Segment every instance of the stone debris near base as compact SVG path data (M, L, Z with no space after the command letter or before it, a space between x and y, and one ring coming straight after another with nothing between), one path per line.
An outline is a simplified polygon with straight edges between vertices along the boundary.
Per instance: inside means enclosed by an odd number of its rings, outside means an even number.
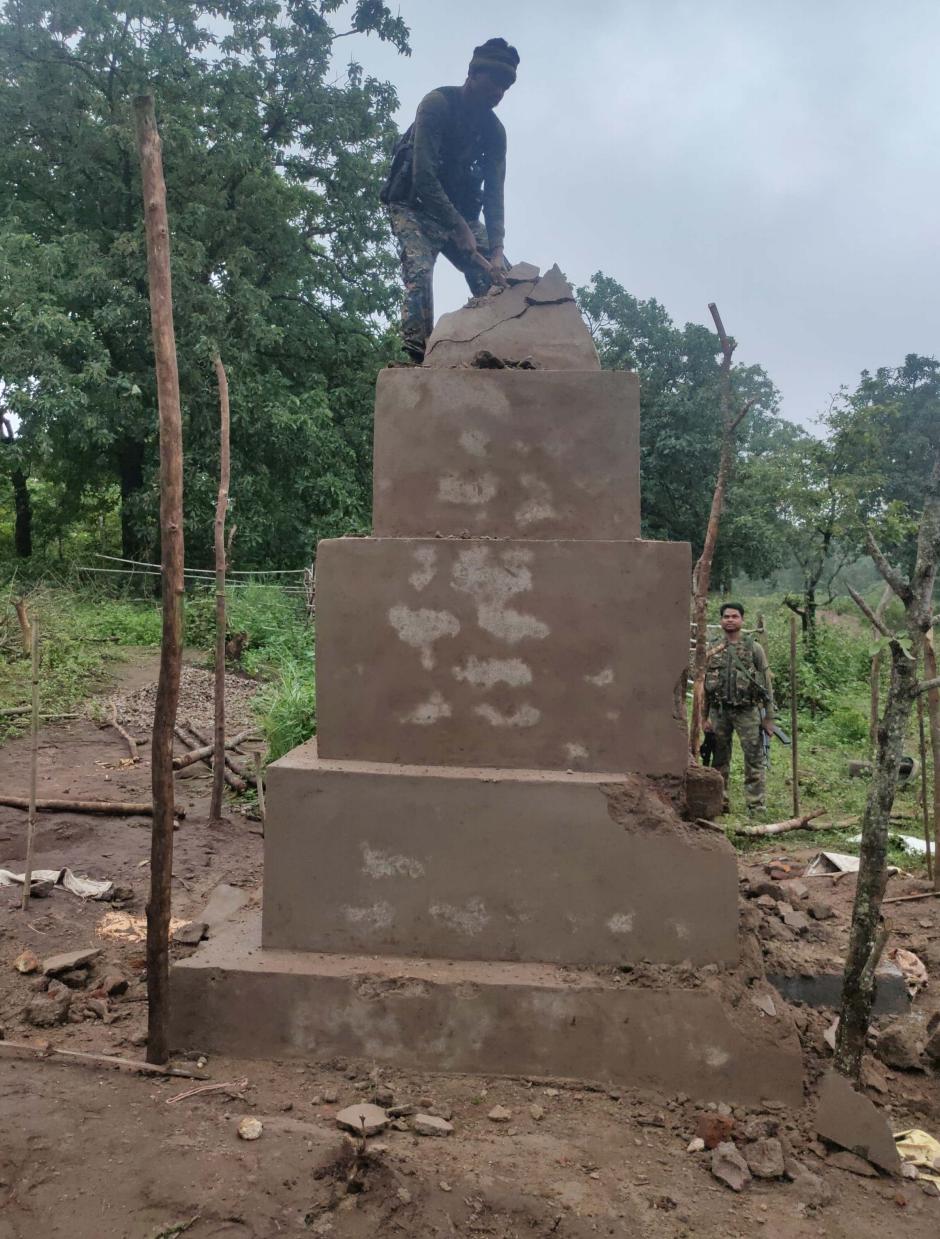
M369 1136L376 1135L388 1127L390 1120L386 1110L372 1103L361 1102L345 1107L336 1114L335 1119L338 1126L355 1134Z
M197 945L207 934L208 927L205 921L191 921L177 928L172 935L172 942L181 945Z
M887 1119L873 1103L855 1090L847 1078L832 1069L824 1076L819 1088L815 1124L818 1135L829 1142L894 1174L900 1173L900 1159Z
M505 1123L510 1121L512 1117L512 1111L501 1105L496 1105L489 1111L487 1116L490 1121L497 1123Z
M55 976L76 969L89 968L94 960L101 954L100 948L89 948L55 955L46 959L43 964L43 973L47 976Z
M240 1138L246 1141L253 1141L259 1139L263 1132L263 1124L259 1119L250 1116L242 1119L238 1124L237 1133Z
M726 1142L720 1144L713 1150L710 1165L712 1175L734 1191L739 1193L751 1180L751 1173L746 1162L732 1142Z
M453 1133L454 1128L452 1123L438 1116L420 1113L414 1115L411 1121L411 1128L417 1135L432 1137L445 1137Z
M780 1140L774 1137L767 1137L745 1145L742 1150L743 1156L752 1175L757 1178L769 1179L782 1178L785 1172L785 1164L783 1147Z

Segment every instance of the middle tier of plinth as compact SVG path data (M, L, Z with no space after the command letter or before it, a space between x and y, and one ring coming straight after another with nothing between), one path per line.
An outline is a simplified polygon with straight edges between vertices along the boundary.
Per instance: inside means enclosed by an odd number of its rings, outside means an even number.
M633 772L651 776L683 774L689 759L681 684L688 660L689 545L641 541L548 541L363 538L320 542L317 563L317 705L319 753L324 758L410 764Z

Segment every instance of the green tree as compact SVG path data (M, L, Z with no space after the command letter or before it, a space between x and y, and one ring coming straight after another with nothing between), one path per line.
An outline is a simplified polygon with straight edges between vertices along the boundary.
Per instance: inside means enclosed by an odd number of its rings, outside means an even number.
M901 366L863 372L854 392L842 391L824 420L843 474L856 478L856 505L848 532L860 552L866 548L866 529L873 525L883 552L910 572L916 553L918 529L932 462L940 444L940 362L934 358L908 354Z
M174 298L185 425L187 542L190 561L208 560L215 489L217 406L210 358L219 349L232 381L233 521L237 524L236 555L246 562L308 561L316 537L357 529L369 521L371 387L377 370L395 349L384 327L395 300L395 271L376 194L394 129L395 91L352 64L336 65L337 39L373 34L407 53L407 28L384 3L359 0L347 31L330 25L340 0L184 2L180 0L56 0L8 0L0 24L0 371L23 444L77 512L87 491L119 487L123 555L148 559L156 553L155 400L139 181L130 100L146 88L155 94L163 141L173 248Z
M694 323L678 329L660 302L637 300L612 278L597 272L588 286L578 289L578 299L605 368L637 370L640 380L642 520L644 537L691 542L694 557L701 553L721 448L718 381L718 337L712 330ZM766 373L758 366L734 366L732 374L736 402L753 399L754 404L738 431L738 458L727 492L712 578L715 585L730 589L732 574L765 575L781 562L783 555L774 495L766 490L763 461L787 447L790 427L777 415L778 395Z

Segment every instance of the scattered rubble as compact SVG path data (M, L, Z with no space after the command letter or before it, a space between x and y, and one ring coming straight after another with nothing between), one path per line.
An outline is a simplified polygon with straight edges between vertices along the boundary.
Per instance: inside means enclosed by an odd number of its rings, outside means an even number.
M26 949L18 955L14 961L13 966L17 972L25 975L33 973L39 970L40 966L40 961L33 951Z
M190 921L177 928L172 935L172 942L181 945L197 945L207 934L208 925L203 921Z
M712 1175L735 1192L740 1192L751 1179L751 1173L746 1162L732 1142L719 1143L713 1151L710 1166Z
M487 1116L490 1121L498 1123L502 1123L509 1122L512 1117L512 1112L501 1105L496 1105L489 1111Z
M454 1129L453 1124L444 1119L433 1115L418 1113L412 1119L411 1126L415 1133L422 1136L435 1137L444 1137L453 1133Z
M735 1123L733 1117L712 1112L708 1112L697 1115L695 1130L695 1134L704 1141L704 1148L712 1150L722 1143L730 1140L734 1131Z
M875 1051L876 1056L889 1067L900 1070L909 1071L923 1069L922 1056L927 1042L927 1031L925 1021L918 1014L912 1014L893 1021L879 1031Z
M815 1120L816 1132L824 1139L856 1155L863 1156L889 1173L895 1174L899 1172L900 1160L891 1131L883 1114L872 1102L854 1089L848 1079L834 1071L828 1071L820 1084Z
M259 1139L263 1131L263 1124L258 1118L248 1116L242 1119L238 1124L237 1133L240 1138L247 1141L253 1141Z
M753 1142L744 1146L742 1152L748 1168L754 1177L765 1179L782 1178L785 1170L783 1146L778 1138L768 1137Z

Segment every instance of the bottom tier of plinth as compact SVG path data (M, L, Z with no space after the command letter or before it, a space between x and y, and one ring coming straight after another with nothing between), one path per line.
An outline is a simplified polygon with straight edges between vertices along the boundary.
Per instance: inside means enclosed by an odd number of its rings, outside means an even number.
M750 1106L773 1100L796 1106L802 1101L802 1063L797 1033L784 1011L770 1019L743 995L733 1009L715 988L660 977L655 987L633 983L619 974L549 965L334 955L263 949L257 909L241 913L187 959L174 964L171 975L172 1047L246 1057L322 1059L342 1054L407 1070L592 1080L610 1087L649 1087Z

